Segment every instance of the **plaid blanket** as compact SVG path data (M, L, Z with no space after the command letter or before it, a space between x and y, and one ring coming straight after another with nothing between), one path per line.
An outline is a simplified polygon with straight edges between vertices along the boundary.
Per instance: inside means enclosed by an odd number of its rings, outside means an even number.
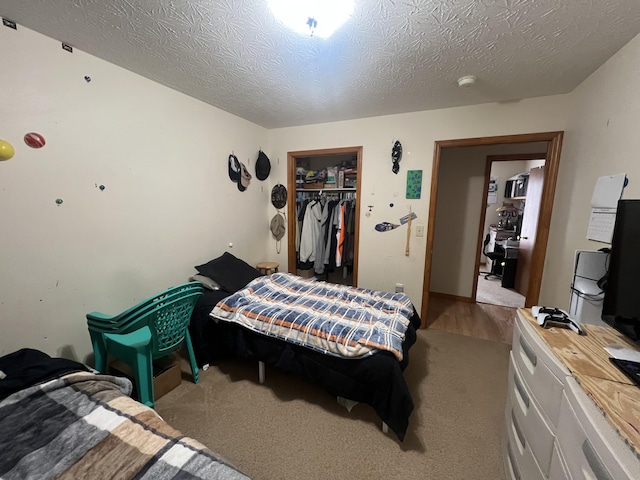
M351 358L369 355L378 350L385 350L393 353L400 362L403 358L402 343L414 309L408 297L403 293L390 293L373 290L333 284L299 277L288 273L277 273L252 280L246 287L216 304L209 316L215 319L236 323L256 332L310 348L334 356Z
M24 389L9 396L0 403L0 479L44 478L89 479L112 478L166 479L173 478L208 479L248 479L196 441L183 436L169 426L151 409L129 398L132 383L124 378L85 373L75 373Z

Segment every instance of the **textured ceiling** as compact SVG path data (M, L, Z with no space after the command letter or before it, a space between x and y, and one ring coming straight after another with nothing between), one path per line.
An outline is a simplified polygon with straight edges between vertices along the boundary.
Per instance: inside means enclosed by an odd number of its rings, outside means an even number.
M329 40L292 33L271 16L265 0L1 0L0 16L112 63L263 126L272 128L509 100L569 92L640 31L640 0L357 0L353 16ZM475 87L458 88L456 79L469 73L478 77Z

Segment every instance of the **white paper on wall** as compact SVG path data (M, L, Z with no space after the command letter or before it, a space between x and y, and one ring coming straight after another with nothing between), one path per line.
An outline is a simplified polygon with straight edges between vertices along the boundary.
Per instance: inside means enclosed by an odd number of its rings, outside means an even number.
M592 197L591 204L592 209L587 234L587 238L591 240L607 243L611 243L615 221L618 200L621 198L626 179L626 173L601 177L597 180Z
M496 203L497 203L498 177L490 177L489 186L488 190L487 205L492 205Z

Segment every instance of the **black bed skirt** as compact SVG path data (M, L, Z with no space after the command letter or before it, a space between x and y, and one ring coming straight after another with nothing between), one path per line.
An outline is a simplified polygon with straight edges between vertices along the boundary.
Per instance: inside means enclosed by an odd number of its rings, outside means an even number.
M400 363L391 352L379 351L369 356L356 359L346 359L325 354L256 333L234 324L213 321L209 314L217 302L230 294L220 290L207 292L199 301L194 311L189 328L198 365L214 364L219 360L238 357L260 361L281 371L305 378L324 388L332 395L371 405L383 421L403 440L408 426L409 417L414 407L410 392L404 378L403 372L409 361L409 350L416 340L416 330L420 325L420 319L415 310L403 343L403 359Z

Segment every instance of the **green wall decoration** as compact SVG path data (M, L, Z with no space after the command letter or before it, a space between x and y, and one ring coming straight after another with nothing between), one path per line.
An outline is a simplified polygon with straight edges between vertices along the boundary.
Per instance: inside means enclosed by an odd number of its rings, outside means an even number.
M423 170L408 170L407 173L406 198L409 199L421 199L422 176Z

